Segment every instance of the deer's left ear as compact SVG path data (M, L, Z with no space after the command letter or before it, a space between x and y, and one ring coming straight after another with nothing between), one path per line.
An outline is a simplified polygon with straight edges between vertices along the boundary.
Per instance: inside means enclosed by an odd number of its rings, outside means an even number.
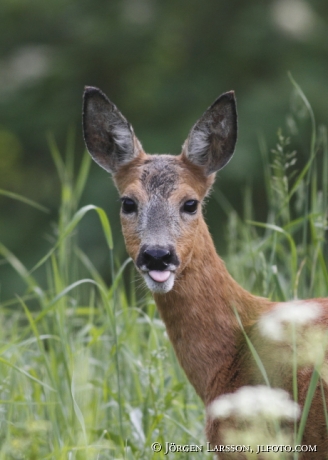
M212 104L192 128L184 145L182 155L186 157L191 162L203 168L205 175L209 175L223 168L229 161L233 155L237 138L237 114L235 97L233 91L223 94Z
M142 148L140 143L134 134L132 127L129 123L112 102L107 97L104 93L97 88L91 87L86 87L84 92L83 109L83 127L85 143L90 154L97 163L107 171L115 174L121 166L129 162L142 153Z

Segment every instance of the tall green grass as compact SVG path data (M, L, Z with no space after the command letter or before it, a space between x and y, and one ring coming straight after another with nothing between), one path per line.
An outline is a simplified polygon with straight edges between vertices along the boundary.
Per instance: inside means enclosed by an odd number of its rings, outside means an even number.
M103 210L93 205L80 207L80 199L89 173L90 157L84 154L78 173L74 173L73 148L69 142L66 155L61 155L54 141L49 138L50 149L61 184L61 204L52 246L34 268L27 267L2 243L0 247L2 257L26 284L24 296L14 296L0 305L0 460L37 459L158 459L178 456L183 459L196 458L194 453L164 454L151 452L151 442L205 445L204 426L204 409L178 364L151 296L144 290L140 295L140 282L128 258L117 268L114 263L114 247L110 224ZM289 138L280 130L276 148L269 155L264 143L260 141L268 199L268 222L255 222L250 189L245 193L244 216L240 217L220 192L214 191L214 197L227 213L227 254L225 258L231 274L246 288L255 293L279 300L328 296L327 245L328 165L327 131L323 126L317 129L311 109L301 90L295 85L296 91L308 109L313 124L306 165L300 168L297 154L291 151ZM107 284L78 243L77 232L81 220L87 220L90 213L96 213L103 235L103 248L109 252L111 283ZM38 271L46 272L46 284L38 281ZM124 288L123 275L131 280L129 289ZM7 192L1 191L9 199L23 199ZM25 200L25 204L38 207L37 203Z
M53 139L49 139L51 153L61 182L61 204L53 243L47 254L31 269L24 266L17 256L1 243L0 250L2 256L26 285L26 293L1 303L0 341L0 459L98 459L139 459L152 458L151 444L155 441L161 442L177 440L185 444L205 442L203 431L204 417L202 406L178 365L152 298L145 291L142 297L136 294L141 281L135 278L129 258L114 271L113 243L110 224L103 210L93 205L79 207L79 201L89 172L90 156L86 153L83 158L78 173L74 175L72 148L68 148L64 161ZM112 280L109 287L78 244L76 231L81 220L87 218L91 211L96 213L104 236L103 245L110 254L108 270ZM131 279L131 289L127 292L121 279L125 271ZM38 283L38 271L46 271L46 285ZM21 197L4 192L8 198L20 199ZM38 208L37 203L30 202L26 203ZM163 459L163 453L154 455Z

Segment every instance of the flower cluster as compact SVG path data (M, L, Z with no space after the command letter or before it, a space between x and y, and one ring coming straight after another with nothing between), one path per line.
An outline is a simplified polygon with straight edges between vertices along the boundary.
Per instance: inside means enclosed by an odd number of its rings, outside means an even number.
M282 352L280 358L286 362L292 363L292 353L296 358L297 364L301 366L314 366L324 374L325 368L325 360L328 344L328 333L325 329L321 327L319 322L322 311L321 305L314 301L294 301L292 302L278 303L275 308L263 315L258 323L259 330L261 335L266 338L287 346Z
M320 317L321 311L321 307L318 303L311 301L296 301L290 302L278 303L275 308L264 314L259 321L259 327L262 335L276 341L282 341L290 339L288 325L292 324L299 328L313 322Z
M223 395L212 402L208 408L209 415L213 418L220 419L220 431L223 441L228 444L238 444L247 446L272 445L287 445L292 444L293 436L293 427L294 423L300 416L300 409L297 403L292 401L288 393L284 390L260 385L261 386L248 386L242 387L234 393ZM277 454L271 452L260 456L254 451L250 452L245 452L245 457L251 459L255 458L260 459L272 456L277 459ZM284 459L292 458L290 453L284 453Z
M242 419L262 418L268 420L294 420L298 418L300 414L299 405L290 399L290 395L284 390L277 388L272 388L261 385L258 386L246 386L242 387L234 393L229 394L225 394L215 400L211 405L209 409L210 415L214 418L219 418L236 417Z

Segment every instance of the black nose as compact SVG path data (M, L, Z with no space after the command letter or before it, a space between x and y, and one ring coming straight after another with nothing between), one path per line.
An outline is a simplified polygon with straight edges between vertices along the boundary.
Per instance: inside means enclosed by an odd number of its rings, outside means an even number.
M149 270L165 270L169 264L171 259L171 253L168 249L153 248L149 248L143 251L143 256L144 262Z
M163 248L156 246L150 247L143 247L140 252L137 262L137 266L145 266L149 270L165 270L171 264L176 266L179 264L176 256L174 250L167 248Z

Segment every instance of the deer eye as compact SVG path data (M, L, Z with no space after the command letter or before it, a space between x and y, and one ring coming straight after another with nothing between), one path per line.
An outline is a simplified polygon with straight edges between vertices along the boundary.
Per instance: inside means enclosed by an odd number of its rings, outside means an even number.
M191 214L195 214L198 206L198 201L196 200L188 200L183 204L182 211Z
M122 209L123 213L128 214L132 213L137 211L137 205L132 199L128 198L122 198Z

